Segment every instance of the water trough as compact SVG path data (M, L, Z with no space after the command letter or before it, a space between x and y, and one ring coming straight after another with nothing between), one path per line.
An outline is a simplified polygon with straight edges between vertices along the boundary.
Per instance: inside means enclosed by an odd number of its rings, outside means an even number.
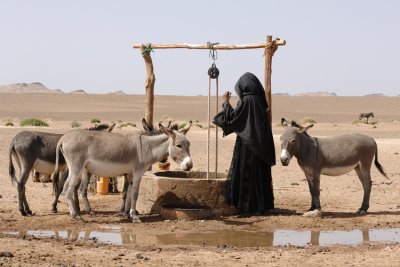
M201 219L218 216L231 215L237 213L237 210L226 204L224 194L227 174L222 173L218 173L216 178L206 179L206 172L194 171L184 172L186 171L160 171L156 172L146 172L141 181L137 205L137 211L141 214L160 214L167 219L183 219L188 220ZM215 173L210 173L210 177L215 177Z

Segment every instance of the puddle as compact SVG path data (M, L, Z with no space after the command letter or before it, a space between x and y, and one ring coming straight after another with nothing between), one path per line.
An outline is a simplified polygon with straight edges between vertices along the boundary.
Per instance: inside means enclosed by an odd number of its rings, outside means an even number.
M94 242L117 245L132 245L136 244L145 245L190 245L223 246L260 247L285 246L301 246L303 247L312 245L319 246L346 245L359 245L370 242L381 243L400 243L400 228L377 229L341 231L298 231L294 230L278 229L273 232L226 231L221 231L201 233L174 233L164 234L142 233L133 233L134 228L126 228L122 229L118 226L110 226L92 231L77 231L63 230L59 231L47 230L10 231L2 233L9 235L29 235L38 238L57 238L65 240Z

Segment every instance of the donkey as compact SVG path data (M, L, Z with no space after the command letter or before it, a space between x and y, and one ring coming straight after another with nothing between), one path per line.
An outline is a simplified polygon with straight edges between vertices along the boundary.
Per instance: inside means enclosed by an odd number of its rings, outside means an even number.
M163 159L169 154L176 163L181 165L182 171L190 170L193 166L189 148L190 143L185 136L189 128L181 132L173 131L164 127L160 123L159 127L163 134L150 136L145 133L131 133L126 135L103 132L91 132L78 129L69 132L61 137L56 148L56 168L53 172L58 173L58 162L60 150L64 156L69 173L68 177L69 183L66 196L71 216L76 219L81 220L76 206L72 198L74 188L79 184L81 175L85 169L89 172L97 176L102 176L109 177L127 174L133 177L132 182L131 205L129 215L133 222L141 222L136 211L136 205L139 187L142 176L147 169L153 164Z
M39 173L48 174L52 174L55 166L56 154L55 152L57 144L62 135L63 134L57 134L32 131L22 131L16 135L10 143L9 154L9 173L12 183L17 183L18 195L19 210L23 216L32 215L32 212L29 207L25 194L25 185L29 177L31 170L34 169ZM115 126L100 124L90 130L98 130L111 129ZM63 174L65 167L65 161L63 157L60 157L59 163L61 174ZM20 170L19 178L16 177L13 159L14 158ZM56 196L60 194L61 190L57 190Z
M129 216L129 210L131 201L129 196L128 198L128 192L133 192L131 191L132 183L132 179L131 175L124 174L123 187L121 194L121 199L120 212L128 216ZM83 198L86 212L93 215L95 212L91 208L87 196L88 187L92 174L85 169L82 174L82 180L80 188L80 193ZM142 120L142 126L144 130L141 134L145 134L149 136L162 134L162 132L153 128L152 126L148 124L144 117ZM166 128L173 130L178 130L177 124L171 125L170 121ZM69 181L67 180L64 185L64 189L63 192L65 193L68 188ZM191 126L192 122L191 120L187 127L186 127L180 131L184 131ZM167 154L166 157L160 161L165 162L168 158ZM79 202L75 202L77 205L79 211ZM57 177L55 177L55 183L57 183ZM56 205L57 202L53 203Z
M127 215L129 218L129 211L131 204L131 199L128 194L132 192L132 177L129 175L124 175L124 179L123 188L121 195L121 199L120 212L123 214ZM147 123L147 122L144 117L142 120L142 124L144 131L147 135L156 135L162 133L160 130L157 130L153 127ZM165 127L171 130L173 130L181 132L187 132L190 128L192 124L192 123L191 119L184 129L178 130L178 125L175 123L171 125L171 121L169 121L167 126ZM168 154L164 159L160 160L160 162L165 163L168 159Z
M375 165L381 174L387 178L386 174L378 161L378 154L377 145L374 139L368 136L360 134L349 134L326 138L321 138L311 137L307 132L314 124L303 127L294 122L289 126L286 120L282 118L281 123L285 131L280 138L281 140L281 154L280 158L283 166L287 166L294 155L299 165L303 171L306 177L311 195L311 208L303 216L321 216L320 193L320 175L337 176L345 174L354 169L356 172L362 184L364 192L362 204L356 214L366 214L369 207L370 194L372 185L370 171L373 160L375 156Z
M363 120L361 119L366 118L367 120L367 125L368 123L369 116L370 117L374 118L374 116L373 112L369 112L371 113L360 113L359 118L359 120Z

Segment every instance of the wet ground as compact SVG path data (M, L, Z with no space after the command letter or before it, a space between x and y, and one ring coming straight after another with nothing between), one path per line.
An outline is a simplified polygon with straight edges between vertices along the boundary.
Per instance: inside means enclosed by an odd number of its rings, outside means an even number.
M186 245L209 246L263 247L296 246L298 247L317 246L330 246L351 245L353 246L370 243L400 243L400 228L364 229L357 229L346 231L303 231L283 229L278 229L272 232L225 231L219 231L203 233L184 233L154 234L148 233L144 234L135 234L129 226L122 229L117 225L110 225L99 229L91 230L43 230L9 231L3 232L4 235L20 237L24 235L39 238L53 238L62 240L92 242L122 246L137 245Z

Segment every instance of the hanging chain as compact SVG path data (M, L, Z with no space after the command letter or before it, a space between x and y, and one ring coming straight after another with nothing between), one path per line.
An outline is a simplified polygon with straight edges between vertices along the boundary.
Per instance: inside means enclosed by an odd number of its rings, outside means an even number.
M218 56L217 51L214 46L220 44L217 42L215 43L207 42L207 44L210 50L209 51L209 58L210 56L213 60L212 66L209 68L208 73L209 77L212 79L217 79L219 75L219 70L216 66L215 61L217 60Z

